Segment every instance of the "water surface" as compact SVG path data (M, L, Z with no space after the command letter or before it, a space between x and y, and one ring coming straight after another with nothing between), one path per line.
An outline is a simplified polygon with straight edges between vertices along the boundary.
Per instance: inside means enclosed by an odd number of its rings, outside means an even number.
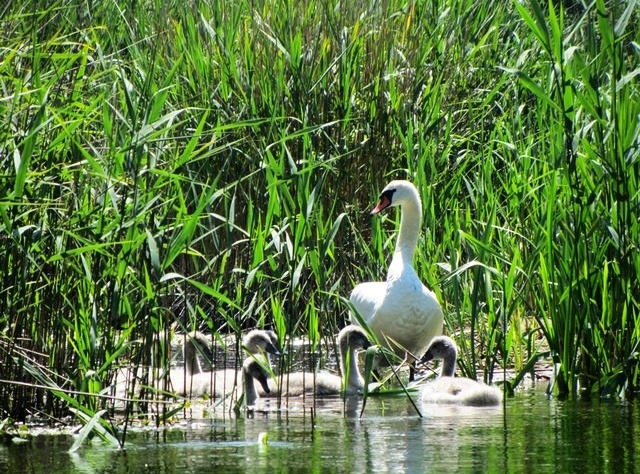
M90 445L82 448L74 455L67 453L73 441L67 437L39 436L28 443L0 447L0 472L23 473L211 473L269 473L292 472L407 473L430 472L465 473L491 472L536 473L633 473L640 460L634 441L640 425L636 403L548 399L543 391L530 389L507 399L504 407L489 409L419 405L421 418L406 398L370 398L360 418L361 401L353 401L344 407L341 400L318 401L313 412L310 404L292 403L289 410L271 411L240 418L219 414L213 419L184 421L171 428L158 431L149 429L129 433L126 451L103 446ZM264 432L268 433L268 446L258 444L258 436Z

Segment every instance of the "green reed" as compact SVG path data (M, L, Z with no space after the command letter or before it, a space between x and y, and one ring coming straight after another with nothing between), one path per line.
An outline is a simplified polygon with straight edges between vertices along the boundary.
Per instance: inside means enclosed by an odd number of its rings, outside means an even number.
M637 3L597 2L569 11L535 2L486 4L464 0L367 3L242 1L189 3L152 0L119 7L116 2L59 0L44 8L39 2L11 2L2 10L5 35L0 56L1 115L0 150L3 198L0 204L2 361L6 381L34 381L47 389L3 383L0 388L4 416L23 418L32 406L56 416L70 407L84 407L85 423L112 404L104 396L119 365L139 367L146 400L160 404L167 397L153 388L170 363L169 342L171 330L207 329L217 338L256 326L274 327L283 342L301 336L315 347L335 336L348 314L344 299L357 282L383 278L396 237L397 213L371 218L368 214L385 182L395 177L409 178L419 186L424 206L424 228L414 266L444 304L447 330L459 343L462 372L491 381L496 370L515 367L512 390L537 359L551 353L561 365L556 387L559 394L575 393L579 385L598 393L633 393L637 385L638 299L638 116ZM295 362L283 357L281 371Z
M551 4L545 9L534 1L531 15L519 6L522 17L535 36L545 59L541 67L549 72L549 87L543 88L526 73L519 71L521 82L544 106L553 126L544 129L549 172L553 179L543 187L545 224L540 225L540 257L542 294L536 295L539 321L550 345L561 365L557 380L559 392L575 391L579 378L583 387L597 393L623 390L637 382L637 369L631 349L637 342L635 323L638 305L630 282L637 278L637 267L632 256L637 229L637 214L630 208L637 208L638 190L637 143L638 91L629 85L638 72L628 60L624 52L626 39L637 37L637 28L630 22L637 2L607 4L599 1L591 4L572 26L565 25L568 15ZM550 289L549 285L557 285L561 291Z

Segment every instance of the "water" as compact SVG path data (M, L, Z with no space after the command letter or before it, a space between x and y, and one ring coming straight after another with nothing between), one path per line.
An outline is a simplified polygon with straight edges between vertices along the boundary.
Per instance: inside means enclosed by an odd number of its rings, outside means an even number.
M550 400L539 390L530 389L508 399L504 408L490 409L420 406L423 417L419 417L407 398L369 398L362 418L358 417L362 401L349 404L344 415L341 400L329 400L318 404L314 421L308 408L293 404L288 411L257 413L251 418L232 418L192 421L161 432L150 430L130 433L127 451L102 446L85 446L73 455L67 452L73 440L60 436L40 436L28 443L0 447L0 472L15 473L201 473L278 473L283 472L414 473L431 472L464 473L621 473L635 472L635 465L640 466L640 454L634 441L640 426L637 404L611 401ZM268 443L265 447L256 441L262 432L268 433Z

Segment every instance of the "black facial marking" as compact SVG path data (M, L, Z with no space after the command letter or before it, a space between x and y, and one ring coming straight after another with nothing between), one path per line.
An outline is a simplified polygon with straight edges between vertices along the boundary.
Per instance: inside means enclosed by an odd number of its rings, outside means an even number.
M383 191L380 195L380 199L383 199L381 198L386 197L391 203L393 200L393 196L396 191L396 189L390 189Z

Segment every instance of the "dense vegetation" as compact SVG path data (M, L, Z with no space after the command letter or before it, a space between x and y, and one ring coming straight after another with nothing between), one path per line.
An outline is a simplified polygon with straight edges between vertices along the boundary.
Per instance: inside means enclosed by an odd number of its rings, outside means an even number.
M424 281L435 290L445 309L446 329L460 345L463 372L489 380L496 368L515 367L514 386L542 353L559 362L556 394L633 394L639 384L638 347L640 340L640 151L640 55L637 0L482 2L467 0L304 1L112 0L9 1L0 6L0 167L2 171L0 213L0 347L2 416L21 418L35 410L55 415L70 405L89 416L105 403L94 395L108 386L118 363L152 364L152 354L167 365L166 337L160 337L172 324L224 334L262 325L276 328L280 336L305 336L313 345L336 334L348 311L345 299L356 282L383 278L395 240L395 223L368 216L380 190L391 178L410 178L422 192L425 225L415 265Z

